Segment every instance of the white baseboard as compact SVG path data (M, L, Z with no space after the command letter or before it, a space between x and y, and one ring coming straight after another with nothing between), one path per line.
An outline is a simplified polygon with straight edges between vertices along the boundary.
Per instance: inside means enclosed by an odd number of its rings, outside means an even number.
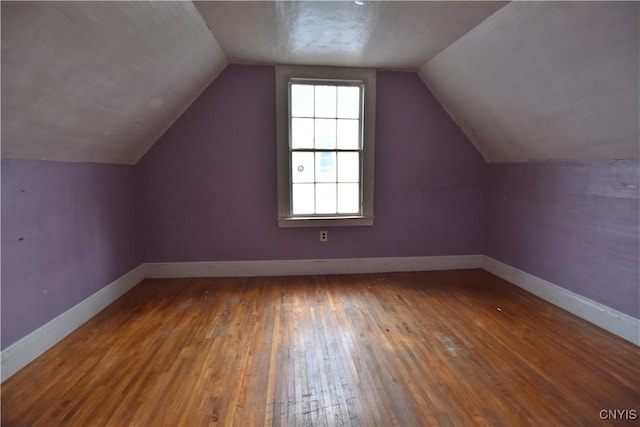
M6 380L109 305L145 278L197 277L265 276L362 273L480 268L482 260L481 254L467 256L448 256L352 259L240 261L169 263L158 263L142 264L10 346L1 352L1 382Z
M1 353L1 381L3 382L72 332L121 296L145 278L145 268L144 263L119 278L31 333L5 349Z
M568 290L484 255L481 267L491 273L543 299L624 339L640 346L640 320Z
M407 257L363 258L333 259L275 260L247 261L190 262L168 263L146 263L147 278L223 277L262 276L312 275L323 274L344 274L441 270L481 268L483 255L462 255L460 256L429 256Z
M635 344L640 346L640 320L632 317L572 292L520 270L483 255L463 255L459 256L441 256L294 260L232 261L168 263L152 263L142 264L10 346L1 352L1 381L3 382L109 305L145 278L225 277L372 273L387 272L448 270L482 268L545 300L566 310Z

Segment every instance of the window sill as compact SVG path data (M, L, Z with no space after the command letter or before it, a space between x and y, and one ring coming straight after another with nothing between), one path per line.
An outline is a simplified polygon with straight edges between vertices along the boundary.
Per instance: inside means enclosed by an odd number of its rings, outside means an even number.
M372 226L374 221L374 217L354 216L342 216L338 217L294 217L278 218L278 226L281 228L291 228L314 227L333 227L356 226Z

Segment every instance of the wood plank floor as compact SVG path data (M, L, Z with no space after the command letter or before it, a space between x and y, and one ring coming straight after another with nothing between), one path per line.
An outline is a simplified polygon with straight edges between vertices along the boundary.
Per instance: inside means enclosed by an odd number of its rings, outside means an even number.
M544 426L607 425L600 418L601 409L640 410L640 349L481 270L459 271L297 277L146 280L21 371L1 385L2 424L8 426L198 426L202 425L273 426L436 426Z

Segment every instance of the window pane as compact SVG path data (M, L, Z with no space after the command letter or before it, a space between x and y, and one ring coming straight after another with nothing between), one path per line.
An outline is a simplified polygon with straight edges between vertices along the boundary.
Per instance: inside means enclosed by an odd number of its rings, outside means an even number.
M336 120L332 119L315 119L315 148L324 149L334 149L336 146Z
M309 214L314 214L314 184L292 184L292 210L294 215Z
M315 178L316 182L336 182L336 152L315 152L316 169L315 170L316 174Z
M292 126L291 144L291 148L297 149L308 148L313 148L314 134L314 120L310 119L292 118L291 126Z
M291 106L292 116L303 117L313 117L314 113L314 85L307 85L293 84L291 87Z
M359 152L338 152L337 154L338 182L350 182L355 183L359 182L360 171L359 170Z
M310 152L292 152L292 182L297 183L301 183L305 182L310 183L314 182L314 153Z
M359 121L357 120L347 119L349 120L337 120L337 147L340 149L360 149L359 134Z
M316 213L321 214L329 214L337 212L336 205L336 183L324 184L316 184Z
M358 119L360 116L360 87L338 87L338 117L343 118L353 118Z
M336 118L336 86L315 86L315 117L327 117Z
M353 183L337 183L338 191L337 197L338 203L338 213L344 214L345 213L360 213L359 184Z

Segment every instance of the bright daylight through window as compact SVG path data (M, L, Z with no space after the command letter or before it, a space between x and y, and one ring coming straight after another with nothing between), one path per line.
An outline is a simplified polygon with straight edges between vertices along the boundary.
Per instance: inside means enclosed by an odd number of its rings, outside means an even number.
M372 212L373 180L373 126L372 111L367 111L368 106L374 111L375 90L371 90L371 80L375 84L375 72L364 70L369 79L355 78L362 70L347 70L347 77L333 69L320 69L326 74L319 77L280 75L278 93L284 100L278 109L279 116L284 112L287 116L279 118L279 153L279 218L281 226L317 226L319 220L324 220L324 225L371 225L373 218ZM326 72L332 71L337 77L327 79Z
M355 86L300 83L291 83L290 90L291 119L290 123L291 135L290 139L292 175L292 215L348 214L361 215L360 193L360 179L361 147L360 137L361 119L361 86Z

